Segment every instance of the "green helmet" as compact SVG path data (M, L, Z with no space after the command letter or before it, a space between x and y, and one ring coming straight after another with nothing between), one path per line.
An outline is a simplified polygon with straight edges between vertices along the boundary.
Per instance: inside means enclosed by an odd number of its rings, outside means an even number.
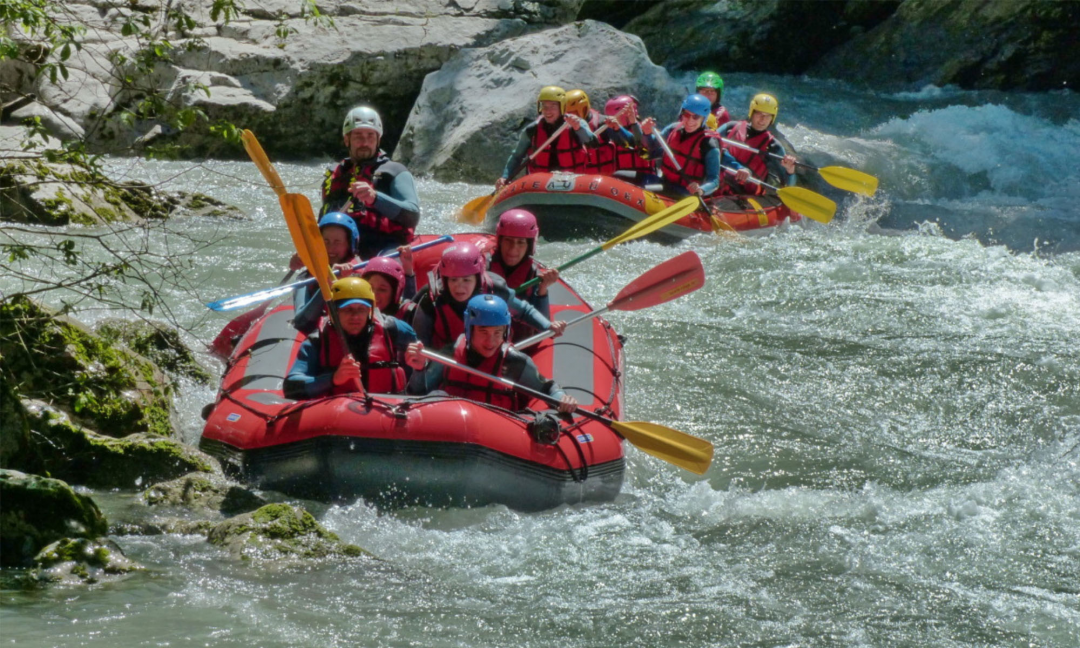
M724 83L722 79L717 73L708 71L700 74L696 79L695 88L709 88L716 89L719 95L722 95L724 87Z

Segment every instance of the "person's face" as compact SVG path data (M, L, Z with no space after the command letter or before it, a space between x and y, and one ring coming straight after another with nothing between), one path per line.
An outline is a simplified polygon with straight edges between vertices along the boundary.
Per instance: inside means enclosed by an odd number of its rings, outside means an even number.
M522 261L527 253L529 244L529 239L516 237L501 236L499 239L499 249L502 259L510 266L515 266Z
M357 128L349 132L345 137L345 144L348 148L351 159L357 162L374 158L378 152L379 140L379 135L374 129L366 128Z
M713 88L697 88L696 91L699 94L705 97L709 100L711 105L715 105L717 101L719 96L717 90Z
M693 133L701 127L704 121L704 118L688 111L682 111L680 118L684 131L688 133Z
M385 310L390 306L395 295L395 291L393 283L383 274L374 272L364 276L371 286L375 294L376 300L376 306L381 310Z
M505 340L506 330L506 326L473 326L471 336L471 348L482 356L486 358L492 357L499 349Z
M561 114L561 107L559 101L541 101L541 114L544 120L549 123L553 123L558 119Z
M472 296L477 286L478 280L478 275L471 275L462 277L451 277L447 278L447 287L450 294L451 298L458 302L465 302Z
M362 304L357 303L338 309L338 317L342 328L345 333L352 336L359 335L367 325L370 317L370 308Z
M326 248L328 259L331 264L342 263L348 261L350 244L350 234L345 228L335 225L329 225L322 228L322 237Z
M762 131L766 130L771 123L773 117L771 114L760 111L754 111L754 112L750 119L751 125L755 130Z

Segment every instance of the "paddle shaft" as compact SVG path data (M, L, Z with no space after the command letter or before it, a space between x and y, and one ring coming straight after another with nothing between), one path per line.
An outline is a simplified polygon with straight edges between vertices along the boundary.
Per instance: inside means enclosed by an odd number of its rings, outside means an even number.
M211 302L206 304L210 309L221 312L233 310L245 306L268 300L288 293L300 287L309 285L317 281L315 276L288 284L260 290L255 292ZM452 236L446 235L411 247L413 251L419 251L438 244L452 240ZM364 268L368 262L364 261L355 265L350 269L355 270ZM395 258L401 254L396 250L384 256L388 258Z
M728 144L754 153L761 154L763 153L771 157L778 159L783 159L784 156L768 151L763 151L750 146L744 143L721 137L722 141ZM796 161L797 165L809 168L813 170L819 170L818 167L802 162Z
M513 348L520 350L533 346L538 343L555 335L550 329L536 334L525 339L518 343L512 343ZM601 315L610 310L610 306L605 306L584 314L566 322L567 329L579 323Z
M604 251L605 247L601 245L558 266L556 269L561 272ZM518 295L524 292L530 288L540 283L541 277L537 276L521 284L515 291Z
M559 400L549 395L514 382L506 378L495 376L458 362L450 358L422 349L419 353L424 357L446 366L455 368L475 376L500 384L557 407L561 404ZM597 421L603 422L610 425L617 422L580 407L576 407L575 413Z
M654 131L654 137L659 142L665 153L671 161L677 170L681 171L681 166L678 162L662 134Z

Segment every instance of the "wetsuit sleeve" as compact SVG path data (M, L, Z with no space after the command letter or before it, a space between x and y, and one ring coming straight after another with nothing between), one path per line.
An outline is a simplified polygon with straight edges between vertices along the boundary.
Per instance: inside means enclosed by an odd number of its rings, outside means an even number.
M543 376L531 358L523 353L511 349L510 353L514 356L514 367L520 367L520 374L508 378L523 386L546 394L555 399L561 400L566 394L556 382Z
M709 148L705 155L705 175L702 181L699 185L704 196L708 196L715 192L719 186L720 176L721 153L718 141L717 146Z
M311 284L298 289L294 294L294 309L293 326L299 331L306 334L312 333L317 327L320 319L325 309L325 302L317 285Z
M443 365L429 360L427 365L423 371L413 371L407 390L409 394L416 395L425 395L437 389L441 388L445 374Z
M412 323L412 327L418 340L426 346L430 348L433 335L434 323L433 319L426 311L425 306L425 300L421 300L417 305L414 312Z
M788 186L795 186L796 182L796 176L787 172L779 163L779 159L774 158L769 161L776 164L770 164L770 170L775 171L781 180L781 184ZM780 141L774 138L769 148L769 152L781 157L787 156L786 149Z
M551 319L550 310L550 294L540 295L539 292L534 290L528 299L528 303L533 306L538 313L549 320Z
M736 122L731 121L717 127L717 131L722 137L726 137L730 140L729 134L732 128L735 126Z
M502 175L505 180L511 180L511 174L516 172L524 160L531 142L526 129L523 129L519 135L518 141L516 147L508 159Z
M285 397L297 400L315 398L328 393L332 390L333 372L326 372L322 366L319 357L319 344L311 339L303 341L297 356L284 381L283 392Z
M549 329L551 325L550 320L542 314L528 302L519 298L503 284L501 287L497 287L494 292L504 299L509 307L512 317L525 323L541 331L545 331Z
M407 171L403 171L395 176L387 194L377 191L373 208L388 219L408 228L414 228L418 223L420 218L419 209L419 201L414 179L411 173Z
M580 144L589 146L594 145L597 141L596 135L591 130L586 120L582 120L580 128L576 130L571 129L577 138Z
M416 275L407 275L405 278L405 284L402 295L402 301L410 301L416 296L417 292Z

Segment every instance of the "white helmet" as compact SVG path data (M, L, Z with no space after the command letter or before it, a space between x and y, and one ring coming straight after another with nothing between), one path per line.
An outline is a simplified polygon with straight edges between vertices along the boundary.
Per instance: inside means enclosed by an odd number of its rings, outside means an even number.
M373 108L366 106L359 106L350 110L346 116L343 126L343 135L347 135L353 130L359 128L369 128L375 130L381 139L383 132L383 127L381 119L379 115Z

